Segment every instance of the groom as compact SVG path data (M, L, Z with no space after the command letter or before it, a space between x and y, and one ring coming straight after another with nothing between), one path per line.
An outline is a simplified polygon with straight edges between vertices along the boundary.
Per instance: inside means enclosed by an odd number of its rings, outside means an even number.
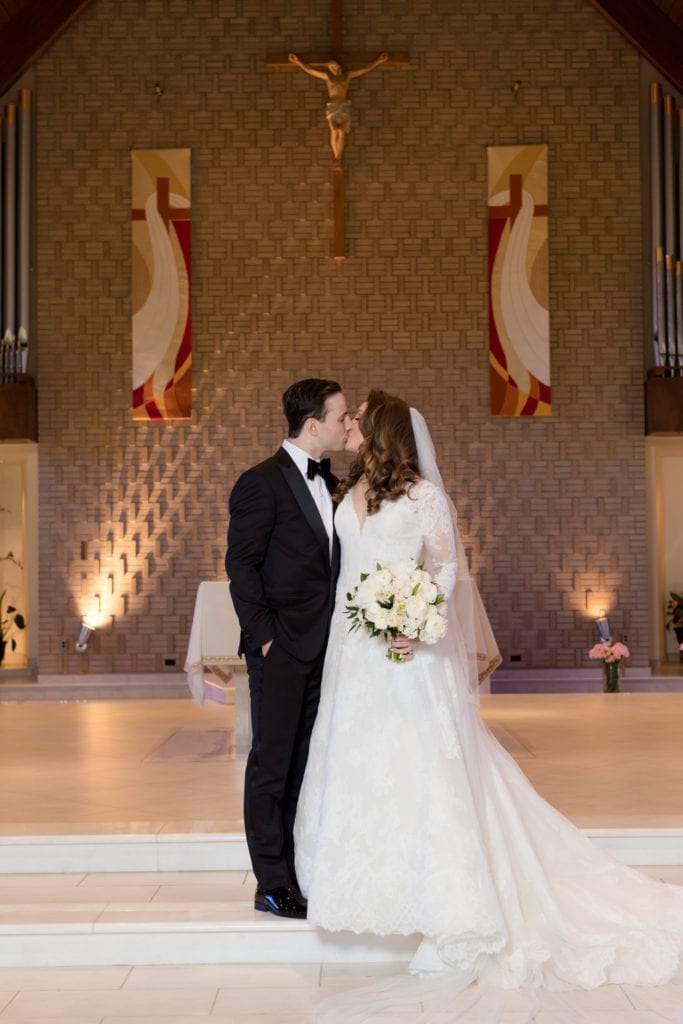
M290 386L282 397L289 435L275 455L243 473L231 492L226 566L232 598L241 627L240 653L245 654L250 686L252 743L245 774L244 815L247 841L257 884L254 908L281 916L305 918L306 902L298 889L294 864L293 830L297 801L307 759L310 737L318 707L323 662L339 564L339 545L334 531L331 493L338 482L329 473L329 459L320 460L323 453L343 450L352 423L338 382L307 378Z

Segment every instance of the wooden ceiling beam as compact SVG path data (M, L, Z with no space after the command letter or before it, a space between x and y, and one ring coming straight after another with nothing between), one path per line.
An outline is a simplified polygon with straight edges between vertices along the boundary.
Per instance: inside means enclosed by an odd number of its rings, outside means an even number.
M94 0L48 0L48 2L26 3L2 28L0 35L0 95L6 92L43 53L56 38L88 7Z
M625 38L629 40L679 91L683 92L683 30L672 20L651 0L590 0L591 4L605 16Z

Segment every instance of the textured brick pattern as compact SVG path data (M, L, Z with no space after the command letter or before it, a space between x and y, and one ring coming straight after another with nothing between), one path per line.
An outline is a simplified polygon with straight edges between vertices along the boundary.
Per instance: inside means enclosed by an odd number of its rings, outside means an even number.
M614 624L629 633L633 664L647 664L644 446L642 428L638 74L636 54L584 0L460 0L346 0L346 46L355 50L409 50L410 68L378 70L352 85L353 125L346 156L348 260L335 263L331 253L331 158L324 116L325 87L299 72L265 70L266 52L320 49L329 38L328 4L318 0L97 0L41 59L35 75L38 142L41 519L41 671L157 671L168 654L184 658L196 584L222 574L228 493L239 471L272 451L283 431L278 396L291 379L312 374L339 377L355 406L371 386L383 386L422 408L429 420L503 654L520 651L528 667L583 665L594 633L586 617L587 590L615 592ZM485 145L544 141L549 148L553 416L548 420L492 420L488 413ZM190 145L193 151L194 421L190 424L134 424L130 418L130 149ZM58 637L75 635L78 614L97 605L109 617L85 657L59 654Z

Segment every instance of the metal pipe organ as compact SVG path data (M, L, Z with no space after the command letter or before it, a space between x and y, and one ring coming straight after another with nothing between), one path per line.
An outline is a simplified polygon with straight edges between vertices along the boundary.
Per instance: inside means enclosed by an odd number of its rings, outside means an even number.
M6 104L1 122L2 143L0 221L0 378L5 382L16 380L16 374L27 374L30 340L30 260L32 227L31 170L32 129L31 124L31 91L23 88L19 93L19 102Z
M666 376L683 376L683 108L676 108L675 96L663 96L659 82L650 85L650 158L651 180L651 253L653 269L653 343L655 367Z

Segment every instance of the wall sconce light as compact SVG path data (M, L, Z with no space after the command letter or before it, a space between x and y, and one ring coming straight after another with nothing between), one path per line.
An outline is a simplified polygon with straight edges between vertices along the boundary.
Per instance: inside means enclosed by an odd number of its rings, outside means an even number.
M78 653L85 653L87 650L89 641L95 629L84 620L82 620L77 640L75 642L75 651Z
M595 619L595 623L601 643L611 643L612 639L611 629L609 623L608 617L605 615Z

